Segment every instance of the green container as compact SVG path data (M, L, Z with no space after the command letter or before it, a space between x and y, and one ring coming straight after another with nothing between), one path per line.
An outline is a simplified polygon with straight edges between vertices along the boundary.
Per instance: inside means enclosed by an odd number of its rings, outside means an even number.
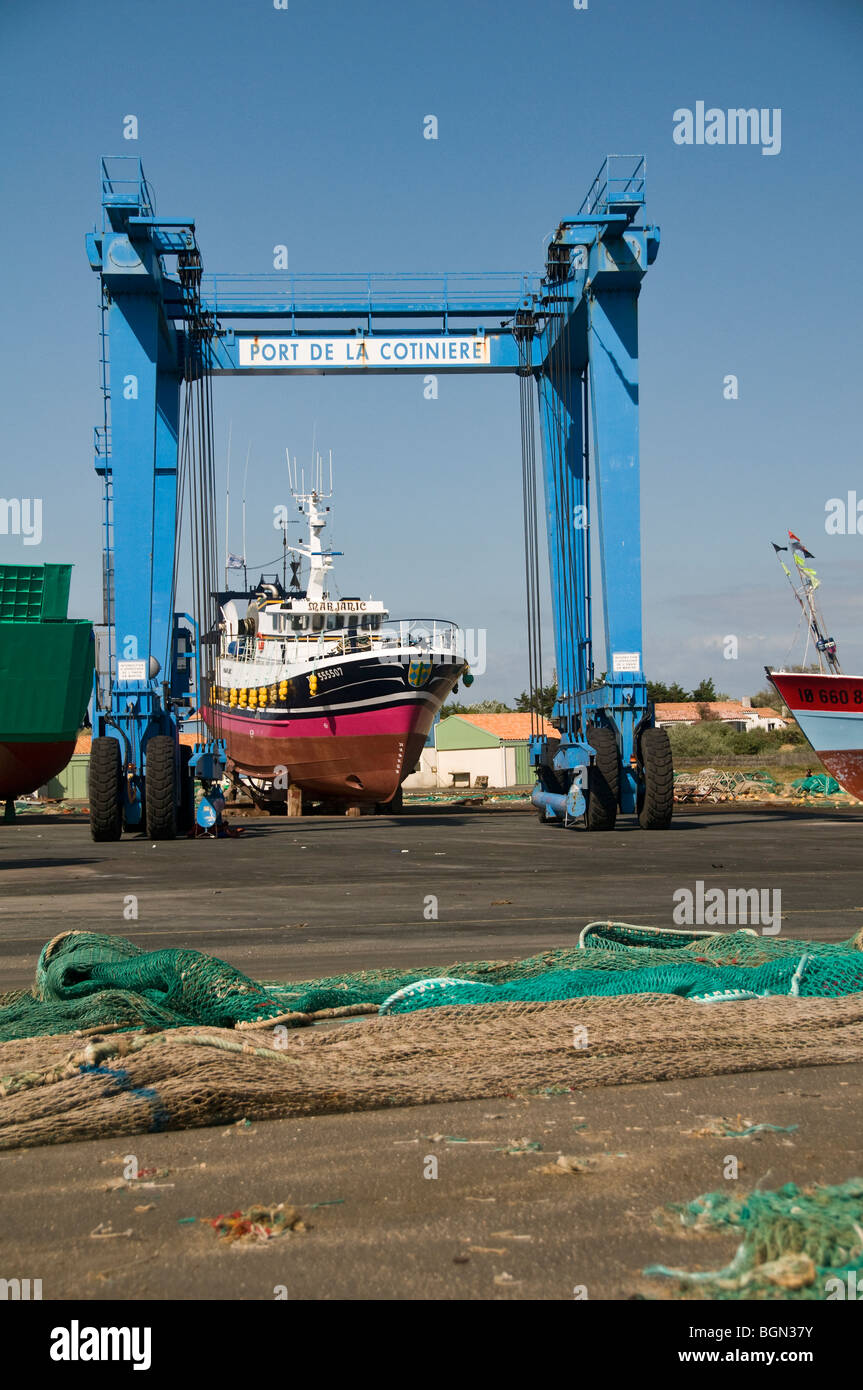
M46 564L42 566L0 565L0 623L40 621L66 621L72 569L71 565Z
M26 793L48 782L68 762L91 695L95 650L92 624L86 620L70 620L66 618L72 566L48 564L42 566L0 565L0 797L7 798Z

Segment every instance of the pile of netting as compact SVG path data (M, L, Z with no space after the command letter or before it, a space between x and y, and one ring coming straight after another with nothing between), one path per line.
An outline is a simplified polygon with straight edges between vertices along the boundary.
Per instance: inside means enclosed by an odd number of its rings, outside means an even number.
M0 1149L229 1123L477 1099L536 1095L615 1085L863 1061L863 993L830 999L775 997L730 1001L715 1009L675 995L597 997L547 1003L510 1003L425 1010L400 1016L363 1018L297 1029L273 1027L262 1018L253 1029L190 1027L117 1032L87 1037L70 1033L0 1042Z
M239 1023L274 1018L286 1011L264 987L221 960L194 950L169 949L147 952L124 938L85 932L67 932L56 937L43 948L38 960L33 990L0 993L0 1040L110 1027L128 1028L179 1027L196 1023L231 1028Z
M838 781L828 774L816 774L792 780L791 787L800 794L819 796L833 796L843 791Z
M863 1283L863 1180L857 1178L836 1186L818 1185L802 1189L790 1183L776 1191L755 1191L742 1195L715 1191L684 1205L672 1205L666 1210L686 1228L700 1233L725 1231L743 1237L730 1264L722 1270L690 1272L658 1265L649 1267L643 1274L676 1281L675 1295L711 1299L828 1299L857 1298L857 1283Z
M369 971L294 985L293 1008L304 1011L346 1004L376 1003L381 1014L405 1013L433 1007L551 1001L599 996L673 994L705 1002L788 994L803 997L831 997L863 992L863 932L837 944L756 935L751 929L722 933L641 927L623 923L590 923L581 933L577 947L549 950L521 960L461 963L433 971Z
M558 951L511 964L505 974L498 970L495 982L476 976L447 975L406 984L382 1003L380 1013L397 1013L442 1006L569 999L608 995L673 994L703 1003L782 995L805 997L833 997L863 992L863 953L860 934L841 944L781 940L744 931L727 934L694 934L616 924L592 924L582 933L579 952Z
M551 950L520 960L458 963L442 967L362 971L297 983L256 982L220 959L195 950L167 949L147 953L124 938L72 931L56 937L41 950L33 990L0 993L0 1041L77 1031L204 1026L223 1028L289 1027L356 1013L400 1014L433 1007L546 1002L600 996L673 994L702 1003L786 995L807 998L839 997L863 992L863 932L840 944L784 939L743 930L723 934L639 927L621 923L592 923L583 930L576 947Z

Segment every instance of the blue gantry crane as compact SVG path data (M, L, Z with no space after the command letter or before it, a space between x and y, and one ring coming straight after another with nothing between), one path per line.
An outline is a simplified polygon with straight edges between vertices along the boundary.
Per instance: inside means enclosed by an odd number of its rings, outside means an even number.
M201 260L192 219L158 219L139 159L102 160L102 227L86 237L88 258L101 279L103 423L95 430L95 466L104 483L103 605L107 649L96 671L89 785L91 831L96 840L119 839L124 828L144 828L152 838L168 838L192 826L194 763L205 781L219 772L219 748L211 739L192 751L178 738L183 723L203 697L208 652L201 644L197 618L174 610L181 537L177 520L183 501L191 515L196 609L206 613L208 589L215 581L210 381L206 348L214 327L199 299Z
M540 733L532 742L538 781L532 799L545 823L580 821L590 830L612 829L618 809L636 813L644 829L667 829L673 810L673 766L668 734L656 727L643 672L638 405L638 300L642 279L659 252L659 228L645 223L645 162L643 157L608 156L575 217L561 222L550 240L541 293L528 318L527 330L535 336L530 368L538 386L558 692L552 719L562 735L557 747ZM594 665L591 536L595 529L598 544L606 669L598 679ZM538 624L528 582L529 627L537 631Z
M179 739L183 724L205 707L215 659L216 528L211 381L218 375L510 373L520 382L529 679L537 706L543 687L540 517L535 420L538 403L557 684L553 738L537 714L531 748L538 781L532 796L542 821L611 829L618 809L637 812L645 828L664 828L671 818L672 768L667 736L655 727L642 669L637 303L642 278L658 252L659 230L645 223L644 158L609 155L576 216L561 222L549 241L544 272L437 275L205 275L193 219L159 217L139 159L122 156L102 160L102 227L86 237L90 266L101 275L104 421L96 430L96 469L104 481L104 595L107 650L97 677L90 779L91 827L95 839L119 838L125 825L165 839L192 824L194 771L206 782L219 774L223 750L217 738L202 739L191 753ZM594 533L599 557L607 671L598 678L594 668L591 538ZM193 613L176 611L183 514L188 517Z

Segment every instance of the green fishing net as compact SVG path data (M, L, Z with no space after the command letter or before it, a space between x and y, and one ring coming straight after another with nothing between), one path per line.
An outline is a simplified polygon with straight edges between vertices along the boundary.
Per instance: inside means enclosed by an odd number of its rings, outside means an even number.
M700 1233L728 1231L742 1238L730 1265L718 1271L688 1271L657 1265L644 1269L644 1275L676 1281L678 1295L715 1299L826 1299L857 1298L857 1284L863 1292L863 1179L856 1178L836 1186L818 1185L801 1189L792 1182L775 1191L754 1191L738 1196L727 1191L710 1193L684 1205L671 1205L666 1211L685 1227Z
M796 791L812 795L834 796L842 790L838 781L827 774L816 774L811 776L794 779L791 784Z
M123 938L87 932L67 932L47 944L40 955L33 990L0 993L0 1041L100 1027L147 1028L197 1025L222 1026L373 1005L390 1014L440 1005L564 999L587 996L667 993L707 1001L772 994L826 997L863 992L863 956L859 937L838 943L803 941L739 931L721 934L648 928L609 922L589 924L575 946L550 950L518 960L461 962L442 966L361 971L292 983L252 980L226 962L201 952L174 948L148 952Z

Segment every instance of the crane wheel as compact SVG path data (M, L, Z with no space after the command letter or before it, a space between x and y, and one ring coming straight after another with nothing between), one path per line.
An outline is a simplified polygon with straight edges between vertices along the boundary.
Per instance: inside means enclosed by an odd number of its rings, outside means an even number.
M619 754L616 737L613 731L604 727L597 726L588 728L585 732L586 741L594 748L596 756L588 771L586 806L584 817L585 828L591 831L612 830L615 825L619 796L620 774Z
M149 739L146 749L145 794L146 832L149 838L156 840L172 839L176 836L177 826L175 746L173 737L160 735Z
M99 737L92 740L89 767L89 799L91 835L93 840L99 842L120 840L122 833L122 769L120 743L112 737Z
M639 822L642 828L650 830L666 830L671 822L673 810L673 762L671 745L667 733L663 728L646 728L641 736L640 750L643 769L643 778L640 783L637 806Z

